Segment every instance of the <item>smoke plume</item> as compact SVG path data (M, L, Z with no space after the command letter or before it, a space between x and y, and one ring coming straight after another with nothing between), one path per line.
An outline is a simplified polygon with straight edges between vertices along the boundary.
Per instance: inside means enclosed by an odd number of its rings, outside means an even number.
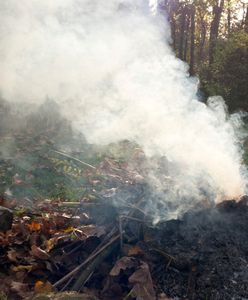
M105 144L123 139L134 141L142 146L147 156L166 156L169 163L173 163L171 170L177 186L177 199L192 196L196 197L204 191L216 196L232 198L244 192L244 176L241 167L241 154L236 133L237 118L227 116L225 105L221 97L210 98L207 105L197 100L198 80L189 77L187 65L175 57L170 45L170 30L165 18L150 13L149 4L142 0L110 0L106 1L92 0L1 0L0 5L0 17L1 21L0 34L1 41L0 50L0 88L3 99L13 102L41 103L48 97L54 99L60 106L63 112L73 123L76 128L82 131L90 143ZM163 181L157 178L155 172L151 172L149 178L156 189L162 189Z

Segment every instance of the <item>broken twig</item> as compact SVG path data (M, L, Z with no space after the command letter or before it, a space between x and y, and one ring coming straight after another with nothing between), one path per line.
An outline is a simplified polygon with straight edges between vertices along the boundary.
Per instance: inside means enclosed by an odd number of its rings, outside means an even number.
M89 167L93 169L95 169L97 168L85 162L80 160L77 158L71 156L63 152L62 152L55 150L50 150L65 157L69 158L82 164L85 166Z
M86 281L87 281L89 277L106 257L108 257L112 252L117 244L116 241L117 243L116 239L113 243L106 248L92 261L83 271L72 287L72 290L76 291L80 291L80 290L84 285Z
M95 258L103 251L111 245L120 238L120 234L119 234L113 238L101 248L97 251L91 255L82 263L66 275L55 283L55 284L52 286L57 287L68 279L72 276L73 276L81 269L87 264Z

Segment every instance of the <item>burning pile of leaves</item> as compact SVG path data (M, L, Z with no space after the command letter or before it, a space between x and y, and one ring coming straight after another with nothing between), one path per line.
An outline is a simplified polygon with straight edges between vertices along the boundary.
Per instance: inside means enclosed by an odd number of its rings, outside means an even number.
M60 200L43 200L36 203L32 208L18 207L15 201L2 199L1 215L2 217L0 239L0 261L2 266L0 274L0 287L3 295L6 295L7 299L27 299L35 294L46 293L68 290L83 292L97 299L131 299L135 297L139 299L155 299L155 293L148 263L142 258L144 254L142 249L137 243L140 238L140 231L145 218L139 218L143 213L141 208L143 200L141 184L138 188L134 182L134 174L113 161L105 160L97 170L91 167L86 171L88 180L95 186L100 184L100 180L104 180L104 190L96 191L93 187L91 197L85 197L79 202L64 202ZM118 189L123 190L135 188L136 196L140 192L138 201L135 196L129 203L125 203L126 207L122 207L122 212L118 211L112 200ZM9 209L4 207L14 208L14 215Z
M105 158L97 167L87 165L82 176L87 179L90 189L79 202L69 202L62 199L42 199L28 207L10 199L2 199L0 211L0 265L0 299L56 299L59 294L63 299L106 300L130 299L147 300L190 299L248 299L248 213L247 198L243 197L240 202L230 201L225 202L216 207L208 207L192 210L183 215L181 219L161 222L155 226L152 222L153 218L144 208L148 198L147 187L140 174L129 168L126 163Z
M102 147L87 144L83 136L73 131L71 125L63 118L54 102L50 101L25 117L6 103L0 99L1 116L0 121L0 290L0 300L24 299L45 300L54 299L111 300L163 300L174 299L215 300L248 299L248 213L247 198L243 197L239 202L231 201L223 202L215 208L210 202L198 203L198 209L186 204L188 211L183 210L179 219L153 223L156 217L151 204L166 218L167 214L158 197L149 187L148 170L151 163L158 175L162 175L163 188L172 190L173 181L168 178L166 171L168 165L166 159L156 158L149 163L141 150L136 144L126 141ZM171 169L176 170L176 166L172 165Z

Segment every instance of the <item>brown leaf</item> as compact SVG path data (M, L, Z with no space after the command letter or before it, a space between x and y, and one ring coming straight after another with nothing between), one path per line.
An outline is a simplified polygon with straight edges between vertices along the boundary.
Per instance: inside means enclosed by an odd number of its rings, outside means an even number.
M156 300L155 292L153 286L151 275L149 270L149 266L144 262L143 261L139 269L132 274L129 278L129 282L134 285L131 294L136 297L137 300Z
M64 230L63 232L66 233L70 233L74 231L74 227L71 226L65 229Z
M7 254L9 260L13 262L18 262L17 257L17 252L13 249L12 249L8 251Z
M50 239L45 241L46 252L50 252L54 247L56 244L56 239L52 238Z
M84 226L82 226L76 229L74 229L74 235L79 239L84 240L89 238L90 237L94 236L99 238L99 237L103 236L106 232L105 228L104 226L86 225Z
M24 284L20 282L12 281L11 284L11 288L10 286L11 291L16 293L22 298L27 299L30 294L28 287L28 285L26 284Z
M57 229L62 229L68 227L68 217L63 216L58 214L54 214L53 219L53 220L56 225Z
M136 245L132 247L128 250L128 256L134 256L142 253L143 252L141 248L137 245Z
M33 222L30 224L26 224L26 225L30 231L39 231L41 228L41 224L35 221L31 221Z
M48 253L35 245L32 245L31 249L30 254L37 258L41 259L42 260L46 260L50 259L50 257Z
M31 246L37 244L38 241L40 237L40 232L34 231L36 232L33 232L31 233L29 238L29 242Z
M81 227L80 229L82 230L83 234L87 236L88 237L93 236L100 237L106 233L105 227L103 226L86 225L86 226Z
M113 276L118 276L121 270L125 270L125 269L134 267L135 265L135 260L131 257L123 257L117 261L114 266L110 272L110 275Z
M47 281L48 282L38 281L35 284L35 285L34 289L36 293L49 293L53 291L53 287L51 283Z
M18 266L12 266L11 269L13 272L27 271L30 272L33 268L33 266L31 265L20 265Z
M15 280L19 282L24 282L25 278L27 278L27 273L29 273L23 270L21 271L19 271L15 273Z
M10 199L12 200L8 199L9 200L2 198L0 198L0 205L5 207L11 209L15 208L17 206L17 202L16 199Z

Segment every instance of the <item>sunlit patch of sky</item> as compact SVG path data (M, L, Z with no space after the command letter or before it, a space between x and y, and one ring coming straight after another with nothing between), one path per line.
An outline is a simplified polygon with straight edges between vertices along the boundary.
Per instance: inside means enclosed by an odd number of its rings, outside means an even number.
M237 14L237 18L238 20L242 20L244 16L244 6L245 8L248 4L248 0L238 0L236 4L238 7L239 8Z
M155 14L157 10L158 2L158 0L149 0L149 5L152 12L153 13Z

